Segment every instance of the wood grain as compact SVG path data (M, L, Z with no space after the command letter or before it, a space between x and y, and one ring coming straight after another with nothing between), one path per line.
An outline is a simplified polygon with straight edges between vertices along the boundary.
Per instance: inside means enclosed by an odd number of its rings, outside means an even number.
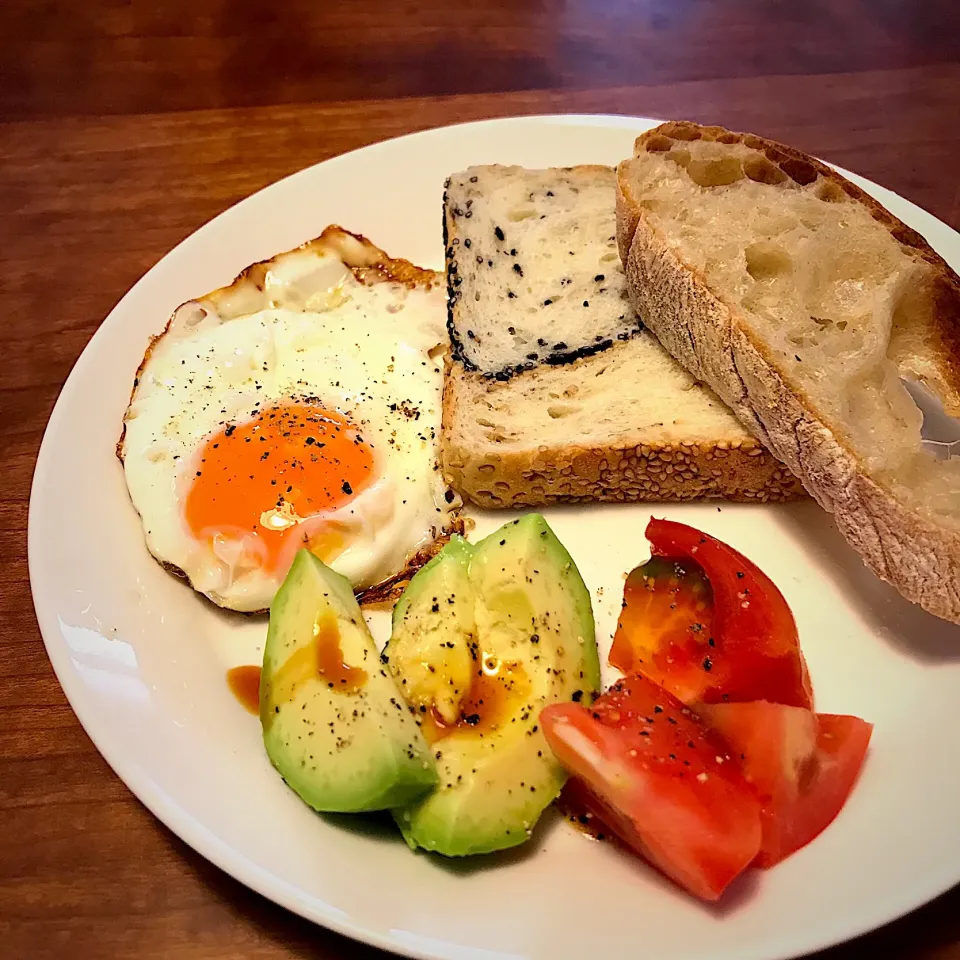
M543 0L465 4L456 0L354 4L325 4L302 0L266 5L248 0L177 0L38 4L33 0L6 0L0 9L0 34L16 41L16 51L0 76L0 111L17 117L140 112L476 93L525 89L589 89L782 74L806 75L952 63L958 60L955 0L930 0L914 5L898 0L742 0L720 3L709 0Z
M5 563L0 568L0 945L2 957L180 958L383 957L285 913L210 866L154 820L105 765L68 708L42 649L29 595L25 550L29 484L42 430L63 380L93 331L123 292L167 250L210 218L254 190L309 164L380 139L450 122L500 115L581 111L680 117L717 122L779 138L878 180L960 228L958 104L960 100L960 6L953 0L810 0L802 4L780 0L571 0L462 4L441 0L341 5L299 0L270 5L215 0L64 3L6 0L0 7L0 285L6 310L0 329L0 448L3 452L0 522ZM960 892L955 891L887 928L822 955L830 960L860 957L960 958Z

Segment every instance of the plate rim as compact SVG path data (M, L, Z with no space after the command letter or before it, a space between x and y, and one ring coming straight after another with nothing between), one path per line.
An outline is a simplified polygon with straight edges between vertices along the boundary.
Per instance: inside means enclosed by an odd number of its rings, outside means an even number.
M396 955L422 960L448 960L464 949L448 943L450 950L416 947L343 918L336 909L326 902L305 898L300 888L278 877L268 877L232 845L223 842L194 816L183 811L137 759L110 745L108 729L96 719L95 713L77 706L83 701L69 664L69 656L52 621L54 604L43 602L45 589L38 570L43 544L39 542L39 488L53 464L53 429L67 413L66 394L74 388L82 363L89 362L96 345L110 336L112 319L158 266L222 219L232 217L238 208L266 191L303 176L325 164L405 140L430 138L459 128L532 124L589 125L640 132L665 121L649 117L601 113L541 113L488 118L430 127L365 144L294 171L240 199L191 231L145 270L102 319L70 367L44 428L32 474L28 512L27 539L28 574L34 611L48 659L66 699L84 731L114 774L162 825L218 869L270 901L337 934ZM960 866L954 879L939 877L920 893L903 899L893 911L878 908L841 935L809 936L794 941L805 954L849 941L894 922L960 884ZM960 240L960 233L911 200L836 164L829 164L845 176L880 193L893 195L911 211L938 223ZM716 960L786 960L800 955L795 946L781 952L754 951L748 944L713 954Z

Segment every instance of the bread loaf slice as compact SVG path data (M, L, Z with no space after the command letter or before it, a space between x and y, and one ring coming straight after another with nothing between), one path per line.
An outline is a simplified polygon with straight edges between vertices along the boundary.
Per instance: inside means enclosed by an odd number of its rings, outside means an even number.
M611 167L587 166L559 169L531 170L516 166L474 166L448 179L444 196L444 221L448 290L448 329L455 357L467 368L501 379L541 363L560 364L603 349L636 333L642 327L628 301L615 237L615 172Z
M757 438L784 461L825 509L833 513L843 535L875 573L933 614L960 623L960 460L940 460L922 447L922 416L900 378L919 381L936 394L949 414L960 414L960 280L924 239L849 181L811 156L762 138L689 123L669 123L641 135L632 157L618 167L618 240L633 304L658 339L695 377L709 384Z
M682 500L706 497L767 501L802 495L798 481L756 441L714 394L681 368L641 325L628 301L615 241L615 171L605 167L540 170L492 166L471 168L451 178L446 187L445 208L449 325L454 357L447 365L444 386L442 458L447 479L462 496L486 507L535 506L564 501Z
M502 382L465 369L458 361L450 365L445 381L443 420L443 464L448 481L463 496L485 507L538 506L555 502L677 501L708 498L763 502L791 499L803 493L798 481L751 436L710 389L695 381L664 351L648 331L563 366L542 365Z

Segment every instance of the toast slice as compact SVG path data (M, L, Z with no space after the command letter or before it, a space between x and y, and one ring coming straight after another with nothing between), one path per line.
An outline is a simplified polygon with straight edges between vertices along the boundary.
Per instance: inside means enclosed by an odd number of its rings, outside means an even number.
M939 398L947 414L960 414L960 279L922 238L848 180L811 156L762 138L689 123L667 123L637 139L633 156L618 168L617 232L631 299L645 323L678 361L717 392L750 431L786 463L823 507L833 513L843 535L875 573L932 614L960 623L960 460L940 460L923 448L922 416L900 378L922 383Z
M514 166L474 166L448 180L444 196L444 228L448 290L448 330L455 357L467 368L501 380L542 363L559 364L608 348L615 339L626 340L642 327L628 301L616 244L614 208L615 174L611 167L596 166L535 170Z
M591 166L550 170L492 166L471 168L451 178L444 196L448 291L448 327L454 350L444 380L442 456L446 477L462 496L486 507L539 506L555 502L669 500L715 497L746 501L780 500L802 495L800 483L751 436L716 396L679 366L641 325L626 298L625 281L615 243L615 173L611 168Z

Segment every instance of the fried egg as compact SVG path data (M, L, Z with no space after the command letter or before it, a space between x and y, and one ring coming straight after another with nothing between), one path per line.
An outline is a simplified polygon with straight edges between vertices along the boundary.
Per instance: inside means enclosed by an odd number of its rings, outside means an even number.
M389 258L366 239L330 226L317 241L247 269L229 286L177 309L164 332L152 342L137 377L118 449L130 496L142 520L147 545L154 558L184 575L195 589L219 605L243 612L268 608L298 549L305 546L349 580L358 592L384 584L421 560L444 535L461 530L460 502L442 479L438 462L446 301L438 275Z

